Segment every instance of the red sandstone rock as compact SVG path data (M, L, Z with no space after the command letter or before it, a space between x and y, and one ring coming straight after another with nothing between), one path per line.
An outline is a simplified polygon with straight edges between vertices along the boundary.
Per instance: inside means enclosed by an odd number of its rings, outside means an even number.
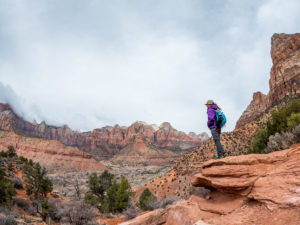
M281 207L300 207L300 190L299 186L300 180L300 144L297 144L286 150L270 153L271 154L261 155L255 154L232 157L227 157L220 160L213 160L203 163L201 173L195 175L192 179L192 185L199 187L200 186L217 189L222 192L246 196L250 199L254 199L266 204L270 207L274 207L274 204Z
M295 34L273 34L271 41L271 54L273 65L271 69L270 76L269 84L270 90L267 96L260 93L261 92L254 93L252 102L250 104L244 112L238 121L236 125L236 129L242 126L256 118L259 114L263 112L274 103L286 97L295 97L300 95L300 33Z
M203 215L207 213L201 211L197 202L191 201L184 201L174 205L169 206L165 209L160 209L149 212L142 215L134 219L120 224L121 225L155 225L159 224L172 225L192 225L200 220ZM201 225L205 225L204 221Z
M128 164L133 165L137 164L150 165L169 165L171 161L180 156L180 155L168 150L164 149L164 150L157 148L149 143L145 140L144 139L142 135L137 135L132 143L128 145L124 148L111 159L112 162L119 164Z
M239 119L236 124L236 128L237 128L241 127L247 123L251 122L254 119L260 114L266 110L269 104L268 103L268 96L267 96L260 92L257 92L253 94L253 98L250 104Z
M18 155L23 156L32 160L38 162L42 165L51 170L55 169L62 172L65 171L103 171L108 169L100 163L95 161L90 154L82 152L78 149L74 147L66 146L58 141L52 140L48 140L37 138L23 137L25 136L18 135L12 132L0 131L0 150L5 150L11 145L15 147Z
M294 225L298 225L300 220L299 208L300 204L300 191L299 187L300 179L300 143L293 146L289 149L268 154L260 155L247 155L237 156L216 160L210 160L202 164L202 171L191 178L193 186L202 186L213 189L205 198L193 195L186 201L180 202L170 206L165 209L161 209L146 213L132 220L122 223L122 225L179 224L203 224L220 225L218 224L231 225L239 224L248 225L259 224L266 225L271 224L280 225L285 224Z
M148 142L159 148L164 148L179 151L199 146L205 141L206 137L202 135L188 134L176 130L168 123L163 123L159 128L154 125L148 125L142 122L136 122L127 128L117 126L113 127L105 127L100 129L96 129L91 132L80 132L72 131L69 127L65 125L61 127L55 127L47 125L43 122L39 124L30 123L17 116L9 106L1 103L0 108L0 129L8 131L13 131L22 135L46 138L50 140L57 140L68 146L76 146L81 150L91 153L96 159L100 159L113 156L126 146L134 142L135 136L140 135Z
M280 100L286 96L291 97L298 96L300 93L300 33L295 34L274 34L272 37L271 53L273 64L271 71L271 77L269 82L270 86L269 98L270 104L276 101Z

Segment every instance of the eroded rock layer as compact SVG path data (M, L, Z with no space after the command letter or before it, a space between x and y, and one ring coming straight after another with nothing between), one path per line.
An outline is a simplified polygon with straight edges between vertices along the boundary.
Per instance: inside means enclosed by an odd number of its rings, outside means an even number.
M6 150L9 145L14 146L16 150L18 155L31 159L36 162L38 162L45 167L51 171L56 170L57 172L76 171L103 171L107 168L100 163L95 161L90 154L81 151L77 148L63 145L61 142L54 140L46 140L44 139L27 137L15 134L16 133L5 131L0 131L0 150Z
M57 140L68 146L78 147L79 149L90 153L97 158L111 157L117 153L126 146L134 142L135 136L140 135L148 142L159 148L167 149L180 152L180 151L199 146L208 138L206 134L197 135L193 133L186 134L186 133L175 130L169 123L165 122L159 128L155 125L149 125L143 122L136 122L127 128L128 127L121 127L117 125L113 127L108 126L100 129L96 129L90 132L78 132L71 130L68 126L56 127L47 125L43 122L39 124L27 122L15 114L9 106L5 104L0 104L0 129L8 131L13 131L21 135L45 138L51 140Z
M300 33L295 34L273 34L271 41L271 54L273 65L271 69L270 75L269 85L270 89L268 94L266 97L263 93L258 92L253 95L253 100L244 112L236 124L236 128L239 128L255 118L273 104L285 98L286 97L291 98L296 97L300 95Z
M282 207L300 207L300 190L299 186L300 180L300 143L287 150L279 151L268 154L257 154L229 157L219 160L211 160L203 163L201 172L193 176L191 182L193 186L211 188L216 189L221 192L230 193L240 196L245 196L250 199L254 199L258 201L266 204L271 208L275 206Z

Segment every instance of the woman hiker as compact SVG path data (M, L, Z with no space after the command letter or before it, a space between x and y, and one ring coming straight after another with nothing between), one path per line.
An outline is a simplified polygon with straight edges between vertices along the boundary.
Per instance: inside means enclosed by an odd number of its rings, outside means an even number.
M217 156L214 158L222 158L225 156L225 152L221 144L220 140L221 128L219 128L217 127L216 110L220 108L215 104L213 100L208 100L206 104L207 108L208 120L207 125L210 130L216 146L217 150Z

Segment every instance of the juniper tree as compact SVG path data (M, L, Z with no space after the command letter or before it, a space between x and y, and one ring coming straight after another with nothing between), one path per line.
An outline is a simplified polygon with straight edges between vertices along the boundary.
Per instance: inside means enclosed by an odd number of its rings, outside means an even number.
M36 199L42 199L46 197L47 197L48 192L49 194L53 189L53 185L52 183L46 175L47 173L46 169L43 167L41 167L39 163L30 163L30 160L29 163L25 163L23 167L23 172L26 178L25 177L26 189L26 194L29 196L33 195L35 200Z
M85 201L93 205L97 205L98 209L102 212L114 212L118 211L119 212L123 211L126 207L130 197L131 193L130 186L128 180L123 176L119 185L115 179L113 174L109 173L108 171L104 171L99 177L96 173L92 173L89 178L89 191L85 195Z
M6 178L6 174L4 169L0 168L0 203L6 203L7 207L10 208L12 204L13 197L16 193L13 182Z

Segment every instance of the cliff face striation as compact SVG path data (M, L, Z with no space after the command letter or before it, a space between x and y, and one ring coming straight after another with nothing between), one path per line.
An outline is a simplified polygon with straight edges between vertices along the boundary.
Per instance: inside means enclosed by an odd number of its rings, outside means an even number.
M166 165L170 165L170 162L176 158L180 156L180 155L173 152L169 150L164 149L164 150L157 148L146 141L144 140L142 135L137 135L132 143L125 147L110 160L112 162L115 164L120 164L135 165L139 164L146 165L155 165L159 166Z
M77 148L63 145L61 142L54 140L48 140L37 138L26 137L18 135L13 132L5 131L0 131L0 150L6 150L8 146L14 146L16 150L18 155L31 159L36 162L38 162L49 170L52 171L64 172L71 171L103 171L108 169L100 163L95 161L90 154L81 151Z
M273 104L278 101L286 97L291 98L295 97L300 95L300 33L295 34L274 34L271 39L271 54L273 65L271 69L270 76L269 84L270 90L267 96L259 92L255 93L253 96L253 100L244 112L236 124L236 128L239 128L255 118Z
M253 94L253 98L251 102L237 122L236 124L236 128L239 128L255 119L256 117L267 109L269 105L268 102L268 96L260 92L257 92Z
M27 122L13 112L14 111L7 104L0 104L0 129L7 131L13 131L18 134L23 135L43 138L51 140L57 140L66 145L76 147L83 151L90 153L98 159L100 159L113 156L126 146L133 143L137 135L142 136L146 141L159 148L163 149L167 149L180 152L180 151L199 146L208 138L206 134L197 135L193 133L188 134L175 130L170 124L165 122L159 127L155 125L149 125L143 122L136 122L127 128L128 127L121 127L117 125L113 127L108 126L100 129L96 129L90 132L77 132L72 130L67 126L58 127L50 126L43 122L39 124Z

